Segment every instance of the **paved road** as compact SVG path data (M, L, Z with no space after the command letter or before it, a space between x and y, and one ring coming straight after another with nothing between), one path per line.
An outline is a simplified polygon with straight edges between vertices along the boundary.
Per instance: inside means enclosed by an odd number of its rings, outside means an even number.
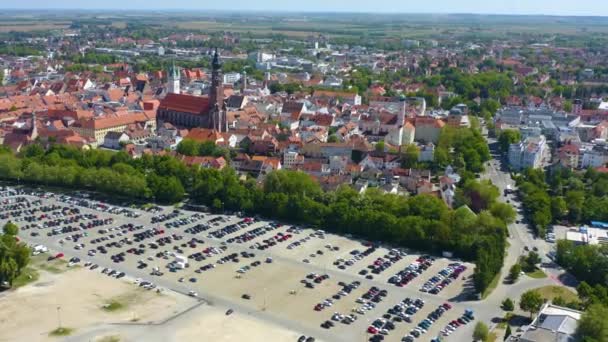
M495 310L495 318L504 314L498 309L502 301L507 297L517 300L526 291L530 289L550 285L565 286L573 290L576 284L572 277L548 258L547 254L554 249L553 245L541 239L536 239L527 225L523 224L524 220L521 204L514 195L504 196L504 191L509 185L511 189L516 190L515 182L508 171L506 166L498 155L496 139L488 138L488 142L495 158L490 161L485 173L480 178L488 179L499 188L501 195L499 200L503 202L509 201L517 210L516 221L521 222L508 225L509 235L508 241L510 245L507 252L501 273L503 278L491 295L482 302L488 306L494 306L499 310ZM510 284L503 281L511 266L515 264L521 255L526 255L525 246L530 249L537 247L543 261L542 268L549 277L542 279L535 279L524 276L515 284Z

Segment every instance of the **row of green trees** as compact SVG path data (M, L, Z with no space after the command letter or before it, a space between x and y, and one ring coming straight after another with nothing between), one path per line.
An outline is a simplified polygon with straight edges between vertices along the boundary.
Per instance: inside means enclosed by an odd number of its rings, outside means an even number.
M197 141L190 139L186 138L179 143L177 147L177 152L183 155L190 156L211 156L218 157L223 156L226 160L230 160L230 150L226 148L218 146L211 141L203 142L201 143Z
M14 279L18 277L29 262L31 250L24 244L18 241L17 236L19 229L14 223L8 222L3 228L3 233L0 237L0 283L7 283L12 286Z
M286 221L321 227L332 232L353 234L366 239L389 242L396 245L431 252L452 251L459 257L476 262L475 283L477 289L482 292L499 272L503 262L506 236L505 218L500 216L491 203L479 207L476 213L465 207L451 211L440 198L424 195L407 198L371 190L361 195L346 185L333 192L324 192L318 183L305 173L284 171L269 173L260 187L253 178L243 182L230 167L223 170L188 168L176 158L144 155L136 160L125 154L99 150L81 151L71 147L55 145L46 150L35 144L29 146L17 157L8 152L0 154L0 178L38 184L91 189L113 196L126 198L149 199L171 203L183 200L186 188L191 201L214 208L253 213Z
M573 172L564 168L557 168L546 174L541 170L526 170L516 178L522 198L526 216L539 236L544 237L548 224L565 221L572 224L585 223L592 221L608 221L608 174L600 173L592 168L581 174Z
M608 297L608 245L576 245L570 241L560 240L557 246L557 262L581 281L577 289L579 297L582 301L582 307L586 309L580 321L577 332L582 341L593 342L608 341Z

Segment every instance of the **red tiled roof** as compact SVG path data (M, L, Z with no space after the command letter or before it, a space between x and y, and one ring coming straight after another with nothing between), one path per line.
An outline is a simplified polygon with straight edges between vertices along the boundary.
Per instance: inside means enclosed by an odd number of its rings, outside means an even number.
M182 94L174 94L170 93L162 100L159 106L159 110L167 110L186 113L195 114L206 114L209 110L209 98Z
M356 93L340 92L333 91L319 90L315 90L313 94L313 98L322 97L327 97L334 98L341 97L347 99L353 99L355 98L357 94Z
M87 128L96 130L126 125L133 123L140 122L146 122L154 119L143 112L136 112L134 113L126 113L122 115L108 115L98 118L82 119L80 123L83 128Z
M210 141L215 143L219 140L223 139L223 136L217 131L211 129L201 128L194 128L187 134L186 138L201 142L205 142Z

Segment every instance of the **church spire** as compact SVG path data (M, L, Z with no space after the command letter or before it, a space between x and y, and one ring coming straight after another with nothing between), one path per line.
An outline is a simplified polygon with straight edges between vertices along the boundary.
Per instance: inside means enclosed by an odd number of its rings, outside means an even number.
M181 82L180 77L180 72L179 68L175 66L175 61L173 60L171 65L167 73L168 83L168 92L171 93L176 94L180 94L181 91L180 86Z
M220 61L219 56L218 50L216 47L212 63L212 66L213 70L220 70L222 65Z
M226 132L227 130L225 107L223 89L223 83L221 71L221 65L217 48L216 48L212 63L212 69L211 86L209 94L209 102L212 109L211 114L212 125L215 130L222 132Z

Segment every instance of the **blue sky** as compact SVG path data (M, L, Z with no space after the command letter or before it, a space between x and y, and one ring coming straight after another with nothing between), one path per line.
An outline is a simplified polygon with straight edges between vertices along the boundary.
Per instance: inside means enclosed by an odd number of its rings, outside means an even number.
M248 10L299 11L336 11L359 12L386 12L393 13L397 12L416 13L476 13L521 14L572 15L585 15L608 16L608 0L433 0L429 1L413 0L241 0L114 0L93 1L80 0L1 0L0 8L24 8L31 9L54 8L95 9L153 9Z

